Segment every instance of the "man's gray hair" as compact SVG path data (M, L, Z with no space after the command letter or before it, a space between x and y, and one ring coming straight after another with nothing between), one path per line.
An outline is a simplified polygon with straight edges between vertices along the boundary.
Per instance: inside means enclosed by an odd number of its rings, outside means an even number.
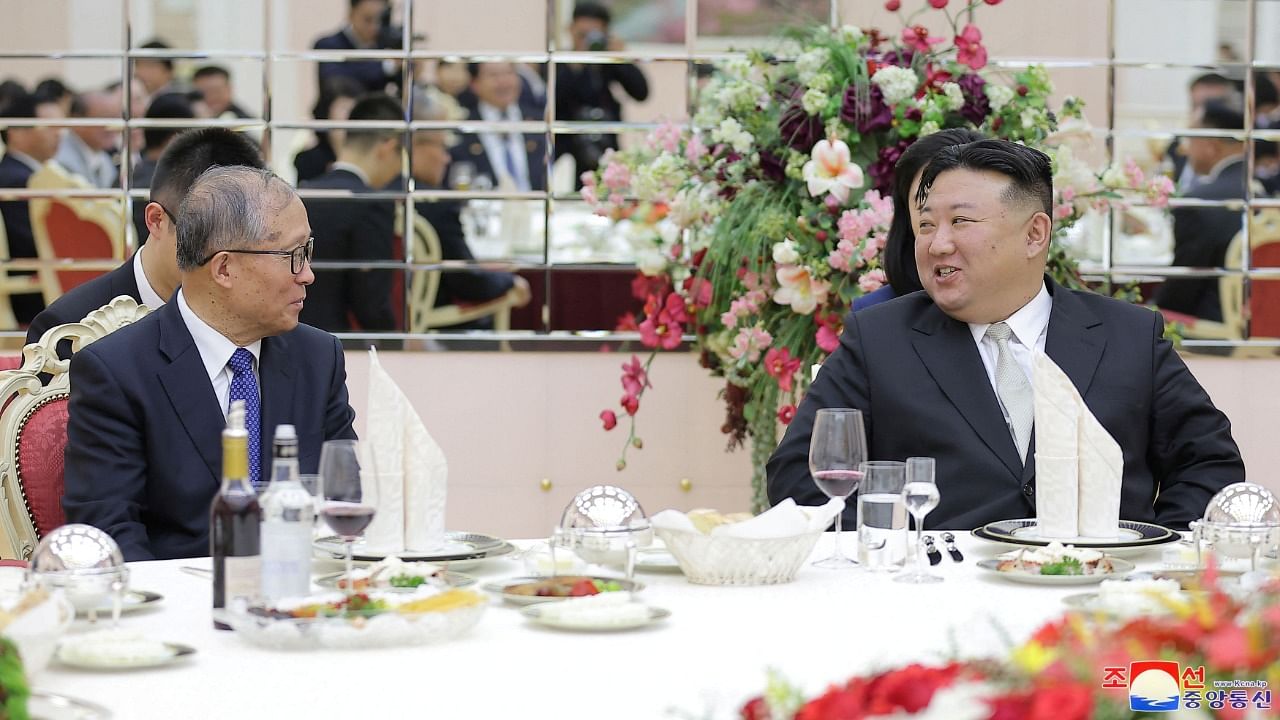
M213 254L226 249L252 249L273 239L267 235L271 218L285 207L297 194L290 185L269 170L242 166L214 166L205 171L197 178L181 205L177 223L177 260L180 271L192 271Z

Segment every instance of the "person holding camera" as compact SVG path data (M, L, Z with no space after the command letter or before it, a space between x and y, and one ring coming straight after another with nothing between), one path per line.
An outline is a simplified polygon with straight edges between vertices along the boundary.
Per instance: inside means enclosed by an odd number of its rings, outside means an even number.
M617 122L621 120L621 105L612 93L611 85L617 83L635 101L645 101L650 91L644 74L633 64L573 64L556 65L556 120ZM624 44L609 32L611 17L607 8L595 2L582 2L575 6L569 28L574 50L578 52L621 51ZM596 169L605 150L618 147L617 135L601 133L558 135L555 145L555 158L570 153L575 159L578 177L584 171Z
M400 49L403 45L403 39L398 28L392 27L390 22L391 8L389 0L351 0L347 25L336 33L318 39L313 46L318 50L349 50ZM400 77L400 61L389 60L349 60L318 63L319 87L324 88L330 78L341 76L349 77L357 82L368 92L386 92L388 84L398 84Z

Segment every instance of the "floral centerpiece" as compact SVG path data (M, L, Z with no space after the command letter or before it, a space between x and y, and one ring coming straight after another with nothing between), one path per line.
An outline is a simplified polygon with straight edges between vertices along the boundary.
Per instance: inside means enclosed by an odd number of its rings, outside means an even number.
M1272 579L1257 591L1240 599L1222 591L1212 566L1206 571L1203 588L1180 599L1166 599L1168 614L1141 617L1122 623L1073 612L1044 625L1005 659L948 663L937 666L912 665L854 678L811 698L779 676L772 676L765 693L747 702L739 713L744 720L859 720L883 717L937 720L1113 720L1150 716L1134 707L1148 706L1160 712L1178 709L1176 717L1238 719L1273 717L1280 713L1280 699L1271 691L1280 680L1280 645L1273 641L1280 631L1280 579ZM1173 674L1154 698L1151 684L1136 677L1152 665Z
M781 43L787 57L757 51L722 63L700 94L690 128L662 125L639 147L607 154L598 171L583 174L583 195L596 211L623 224L637 245L640 271L631 288L644 309L619 327L638 332L644 347L673 351L691 333L702 365L725 380L726 422L730 448L754 439L754 502L757 510L764 503L764 464L776 444L778 424L789 422L808 383L809 369L837 347L843 319L854 299L887 283L881 259L894 209L891 192L895 162L916 139L945 128L970 127L995 137L1043 146L1064 119L1079 119L1081 102L1068 97L1056 113L1049 108L1052 85L1043 67L1030 67L1003 75L986 71L987 53L972 13L983 0L971 0L953 15L946 0L931 0L917 12L945 12L952 32L938 38L908 15L898 36L849 26L796 31ZM1058 226L1065 227L1087 210L1137 197L1160 205L1173 187L1165 177L1149 179L1132 163L1098 175L1068 149L1055 157ZM641 447L634 419L649 384L649 364L634 356L623 366L621 411L632 420L618 468L624 469L627 446ZM1056 248L1049 263L1056 278L1074 288L1082 285L1072 263ZM609 408L600 414L606 431L618 425L618 413ZM899 0L888 0L889 10L899 10Z

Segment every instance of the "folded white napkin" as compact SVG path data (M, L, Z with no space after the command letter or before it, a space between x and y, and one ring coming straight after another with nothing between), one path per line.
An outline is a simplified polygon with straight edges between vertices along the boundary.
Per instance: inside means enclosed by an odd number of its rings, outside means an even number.
M833 498L823 505L814 507L800 507L789 497L761 514L743 522L720 525L712 529L711 536L763 539L788 537L826 529L845 506L845 500L838 498ZM695 533L699 532L685 513L674 510L664 510L651 517L650 522L656 528Z
M1119 536L1119 511L1124 457L1119 446L1089 410L1068 376L1043 352L1035 352L1033 359L1033 379L1035 426L1036 500L1037 531L1042 538L1114 538Z
M377 514L364 535L368 552L391 553L407 550L428 551L445 545L445 514L447 479L447 463L442 451L427 431L420 418L398 386L381 366L375 350L370 348L368 411L365 438L361 444L365 455L362 459L362 484L368 496L376 499Z

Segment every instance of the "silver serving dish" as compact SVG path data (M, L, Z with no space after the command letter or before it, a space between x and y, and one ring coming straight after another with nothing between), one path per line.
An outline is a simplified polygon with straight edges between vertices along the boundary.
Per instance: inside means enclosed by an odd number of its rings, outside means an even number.
M586 562L621 569L628 578L633 578L636 550L652 543L653 531L646 514L634 496L623 488L609 485L597 485L578 493L566 508L552 538L551 546L553 554L558 547L568 548Z
M29 572L32 580L62 589L78 611L88 612L91 620L96 619L96 610L108 602L112 604L114 616L118 617L120 602L127 587L129 574L118 545L108 534L97 528L82 524L68 524L55 529L43 538L32 555Z
M1251 559L1255 571L1261 555L1275 552L1280 546L1280 505L1271 490L1257 484L1240 482L1228 486L1214 496L1207 507L1204 519L1189 524L1199 553L1207 545L1217 554L1226 557Z

